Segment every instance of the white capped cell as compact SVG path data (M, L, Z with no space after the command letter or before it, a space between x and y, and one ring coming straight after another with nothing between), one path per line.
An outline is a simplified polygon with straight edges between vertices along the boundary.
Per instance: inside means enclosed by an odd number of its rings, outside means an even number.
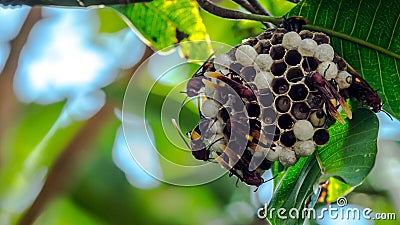
M287 33L283 36L282 42L282 46L286 48L287 49L297 49L301 42L301 38L299 34L296 32L292 31Z

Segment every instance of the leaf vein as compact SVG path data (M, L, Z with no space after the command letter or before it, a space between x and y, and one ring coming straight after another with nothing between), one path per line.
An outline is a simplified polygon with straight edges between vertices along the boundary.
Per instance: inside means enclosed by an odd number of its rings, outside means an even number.
M393 39L395 35L394 35L397 28L397 25L400 17L400 13L397 17L394 27L393 31L392 32L391 36L387 49L390 49L390 47L392 43Z
M374 26L374 21L375 23L377 13L379 10L381 2L381 0L379 0L378 5L376 8L374 15L372 19L372 21L369 29L368 34L366 38L366 40L367 42L369 38L372 30Z
M333 30L335 30L336 23L338 19L338 17L340 10L343 0L341 0L339 3L338 10L337 8L336 14L334 19L334 23L332 29Z
M362 3L362 0L360 0L359 3L356 13L356 17L355 17L352 29L349 35L350 36L352 36L355 29L359 13L360 7Z

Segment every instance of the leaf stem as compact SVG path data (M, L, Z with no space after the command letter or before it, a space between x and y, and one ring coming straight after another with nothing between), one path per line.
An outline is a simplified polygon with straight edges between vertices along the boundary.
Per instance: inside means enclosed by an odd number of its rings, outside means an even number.
M318 26L312 25L304 25L303 28L314 31L320 31L329 35L330 36L337 37L342 39L347 40L352 42L366 47L377 51L387 55L395 58L400 59L400 55L393 52L389 50L371 43L355 37L350 36L346 34L342 33L326 28Z
M274 17L256 14L252 14L244 13L239 11L231 10L219 7L220 6L215 5L207 0L197 0L200 6L205 10L215 15L226 18L233 19L244 19L257 21L264 22L269 22L275 25L279 25L282 21L282 17ZM400 60L400 55L393 52L389 50L374 44L358 38L326 28L318 26L312 25L304 25L303 28L313 31L319 31L324 33L330 36L335 37L349 41L371 49L375 50L379 52L395 58Z

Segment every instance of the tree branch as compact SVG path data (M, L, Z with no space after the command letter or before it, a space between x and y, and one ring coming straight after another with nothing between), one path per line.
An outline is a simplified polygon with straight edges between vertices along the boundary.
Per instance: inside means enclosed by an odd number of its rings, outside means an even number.
M56 6L77 7L84 7L98 5L107 5L128 4L142 2L149 2L153 0L0 0L0 4L2 4L6 6L11 5L13 6L18 5L39 6L51 6L49 5Z
M217 16L230 19L240 19L253 20L263 22L269 22L275 25L279 25L282 21L282 17L276 17L261 15L244 13L239 11L227 9L218 6L214 4L207 0L197 0L198 4L205 10Z
M263 15L270 16L272 15L268 12L267 11L258 1L259 0L248 0L248 1L257 12L257 14L261 14Z
M234 2L246 9L248 11L252 13L258 14L257 13L257 12L249 2L246 1L248 0L231 0Z

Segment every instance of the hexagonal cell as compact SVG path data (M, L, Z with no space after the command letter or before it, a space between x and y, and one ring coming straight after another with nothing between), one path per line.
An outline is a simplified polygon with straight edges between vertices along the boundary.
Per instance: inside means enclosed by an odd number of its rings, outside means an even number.
M280 116L279 115L278 122L278 126L282 129L291 129L293 127L294 123L294 121L292 117L288 114L284 114Z
M269 134L275 134L276 130L276 126L274 125L267 125L265 126L264 126L262 131L264 132L262 133Z
M307 120L297 120L293 127L293 131L297 139L303 141L311 139L313 137L314 129L314 128L311 123Z
M313 57L304 57L303 60L302 65L302 69L303 67L304 71L308 72L315 71L318 67L319 63L317 59Z
M325 125L326 120L326 116L325 112L321 109L319 109L311 113L309 120L315 128L316 127L321 127Z
M260 107L257 103L253 102L246 104L246 109L249 117L258 117L260 114Z
M271 73L275 76L279 76L283 75L287 68L287 66L285 62L283 61L279 61L281 62L274 62L271 67Z
M276 28L275 31L275 33L280 33L284 34L287 33L287 30L283 28Z
M286 96L279 96L275 101L275 107L279 113L280 112L283 113L288 112L291 106L291 100Z
M307 30L301 30L299 34L302 39L311 38L313 37L313 33L311 31Z
M257 52L259 54L266 54L264 53L265 51L269 52L271 45L270 41L269 40L261 39L263 40L259 40L257 44L254 47L254 48Z
M254 79L256 75L256 71L253 66L246 66L248 67L244 67L241 71L240 75L248 82L254 81Z
M297 85L292 85L291 89L290 87L289 95L291 99L295 101L299 101L304 100L307 96L309 91L304 84L295 84Z
M217 116L218 112L218 110L220 106L217 102L212 99L209 99L209 98L204 101L203 102L200 108L200 110L203 116L204 116L207 118L214 118Z
M285 131L287 132L283 132L280 137L280 143L287 147L290 147L294 145L296 141L296 138L293 131Z
M330 39L329 36L325 35L327 34L321 33L317 32L319 33L314 33L313 37L312 39L317 42L318 45L323 44L328 44L330 43Z
M239 74L241 69L243 68L243 65L239 63L235 62L237 63L232 63L229 68L230 71L236 73L234 74Z
M322 145L326 144L329 140L329 134L328 130L324 129L317 129L319 130L315 131L313 138L314 142L318 145Z
M282 149L279 155L279 160L280 164L281 164L286 167L295 165L298 160L298 159L295 154L295 153L292 148L282 148Z
M262 106L267 107L272 105L274 101L274 97L270 90L271 89L260 89L259 92L260 93L259 98L259 102ZM268 90L266 93L265 90Z
M264 31L264 32L257 36L257 39L261 40L264 39L271 39L271 37L272 37L274 33L274 29L268 29Z
M270 50L270 55L274 60L278 60L282 59L285 54L285 48L283 46L279 45L274 45L276 46L272 46Z
M258 40L255 38L250 38L243 40L242 45L246 45L255 46L257 44Z
M286 74L286 77L289 82L294 83L301 81L304 76L302 71L301 68L297 67L293 67L288 70Z
M267 108L263 108L262 111L262 118L261 118L264 123L267 124L273 124L276 120L276 114L275 110L271 107Z
M258 88L256 84L254 83L249 82L249 84L248 82L246 86L248 86L251 90L256 91L258 90Z
M236 56L235 55L237 47L233 47L233 48L229 50L226 54L232 59L230 60L236 61Z
M300 63L300 62L302 58L300 53L296 50L290 50L286 53L285 58L285 62L289 65L294 66Z
M347 70L347 64L345 60L337 55L335 55L333 61L333 62L337 64L337 67L339 71L343 71Z
M289 50L293 49L297 49L301 42L301 38L299 34L297 32L291 31L287 33L286 33L283 38L282 42L282 46L287 49Z
M289 89L289 83L283 78L278 78L273 80L271 85L274 92L278 94L285 94Z
M308 104L311 109L317 109L322 108L323 104L324 103L322 98L321 96L317 94L309 93L309 95L307 101Z
M283 35L285 34L281 33L274 33L274 34L270 40L271 44L274 45L280 44L282 43Z
M299 120L303 120L307 118L310 111L310 110L309 106L305 103L303 102L299 102L301 103L294 103L292 108L291 112L294 117Z

